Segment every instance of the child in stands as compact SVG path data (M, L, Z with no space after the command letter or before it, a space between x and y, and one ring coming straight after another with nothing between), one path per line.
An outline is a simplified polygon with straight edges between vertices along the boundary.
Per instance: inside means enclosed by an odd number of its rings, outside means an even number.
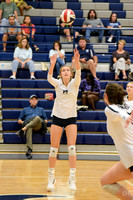
M24 37L26 37L29 42L30 40L30 31L31 33L31 39L33 43L34 44L32 44L36 51L40 50L39 49L34 43L34 36L36 31L35 26L35 25L31 23L31 17L29 15L25 15L24 19L23 20L23 24L20 26L23 28L21 28L23 36ZM29 27L34 27L30 29Z

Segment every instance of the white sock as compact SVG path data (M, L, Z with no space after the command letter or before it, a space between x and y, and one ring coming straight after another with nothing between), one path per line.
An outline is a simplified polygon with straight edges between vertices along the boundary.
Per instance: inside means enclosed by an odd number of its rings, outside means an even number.
M76 168L70 168L70 176L74 176L75 178Z
M49 176L54 176L55 170L55 168L48 168L48 172Z

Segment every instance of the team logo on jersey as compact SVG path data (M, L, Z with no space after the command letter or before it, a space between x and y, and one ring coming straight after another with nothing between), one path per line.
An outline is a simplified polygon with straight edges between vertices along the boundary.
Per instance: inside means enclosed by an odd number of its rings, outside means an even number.
M42 199L47 198L51 198L56 200L58 198L62 198L60 199L64 198L63 199L70 197L68 198L72 198L70 196L62 195L41 195L37 194L39 195L36 195L32 194L34 195L30 194L18 194L14 195L15 194L11 195L0 195L0 200L37 200L39 197L39 199L42 198Z
M63 90L63 94L66 93L67 95L68 91L69 90Z

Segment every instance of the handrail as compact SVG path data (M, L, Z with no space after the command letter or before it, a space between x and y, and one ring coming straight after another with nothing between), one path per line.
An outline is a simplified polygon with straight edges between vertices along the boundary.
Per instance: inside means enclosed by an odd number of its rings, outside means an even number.
M90 29L96 30L100 30L98 29L103 30L112 30L111 28L101 27L93 27L85 28L77 26L69 27L60 27L59 25L55 26L48 26L42 25L44 26L36 25L35 27L27 26L28 27L22 26L12 26L14 28L29 28L30 30L30 44L32 44L33 43L31 39L32 32L32 28L39 29L43 28L48 29L59 29L57 30L62 29L73 29L74 33L74 37L73 48L75 48L75 31L80 30L85 30L89 29L92 30ZM120 29L121 31L124 30L128 30L126 31L131 30L133 30L133 28L113 28L113 30L118 30L117 32L116 41L117 45L120 38ZM7 28L11 26L2 26L1 26L0 24L0 27L4 27ZM15 43L17 42L10 41L10 43ZM9 43L8 41L5 43Z

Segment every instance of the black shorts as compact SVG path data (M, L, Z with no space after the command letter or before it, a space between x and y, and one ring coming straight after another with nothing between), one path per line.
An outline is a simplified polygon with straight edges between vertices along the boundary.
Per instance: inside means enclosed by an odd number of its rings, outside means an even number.
M65 119L59 118L55 116L53 116L53 124L58 126L62 127L62 128L67 126L71 124L76 124L76 120L77 122L76 117L73 117Z
M132 166L130 167L129 168L130 172L133 172L133 166Z

